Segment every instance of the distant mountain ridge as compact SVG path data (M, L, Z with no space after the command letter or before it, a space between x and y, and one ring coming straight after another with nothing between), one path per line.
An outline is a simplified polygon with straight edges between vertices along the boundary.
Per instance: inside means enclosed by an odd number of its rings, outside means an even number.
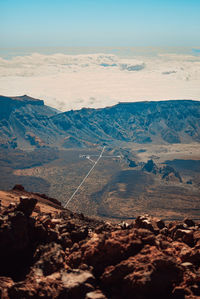
M4 147L23 147L34 146L38 147L48 145L65 147L84 146L115 142L157 143L155 144L170 143L183 143L200 142L200 102L189 100L177 100L153 102L122 102L114 106L98 109L84 108L75 111L73 110L61 113L50 107L46 106L42 100L38 100L27 96L17 97L6 97L0 96L0 144Z

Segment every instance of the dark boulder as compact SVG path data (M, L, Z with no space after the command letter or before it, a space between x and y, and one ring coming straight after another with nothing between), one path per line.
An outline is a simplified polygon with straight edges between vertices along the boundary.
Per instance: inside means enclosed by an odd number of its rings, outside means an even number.
M20 199L20 203L17 207L17 210L22 211L26 216L30 216L32 213L38 201L38 200L34 198L30 198L25 196L21 196Z

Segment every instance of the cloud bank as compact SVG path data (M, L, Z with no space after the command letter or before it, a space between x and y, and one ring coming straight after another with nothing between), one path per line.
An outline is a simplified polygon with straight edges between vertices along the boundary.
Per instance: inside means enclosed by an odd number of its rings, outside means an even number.
M103 107L115 104L121 101L135 101L154 100L177 99L187 99L200 100L200 57L189 55L165 54L150 57L146 56L128 59L122 59L117 56L112 54L68 55L63 54L43 55L35 53L28 56L17 56L7 60L0 57L0 94L10 96L27 94L44 100L46 104L63 111L85 107Z

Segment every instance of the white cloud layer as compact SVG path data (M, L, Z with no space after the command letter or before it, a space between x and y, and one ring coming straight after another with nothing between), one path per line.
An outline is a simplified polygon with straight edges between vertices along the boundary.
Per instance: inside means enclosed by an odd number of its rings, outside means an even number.
M85 107L103 107L115 104L120 101L133 101L154 100L177 99L187 99L200 100L200 57L190 55L164 54L153 57L144 56L133 59L122 59L115 55L109 54L71 55L60 54L48 55L43 55L36 53L28 56L17 56L7 60L0 57L0 94L9 96L13 96L26 94L44 100L46 104L63 111Z

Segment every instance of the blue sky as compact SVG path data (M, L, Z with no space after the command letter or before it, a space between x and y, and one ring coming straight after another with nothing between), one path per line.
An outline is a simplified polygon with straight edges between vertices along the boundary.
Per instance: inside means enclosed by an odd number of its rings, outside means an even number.
M0 0L0 47L37 47L68 46L73 47L90 46L108 46L112 47L119 46L175 46L200 47L200 0L169 0L165 1L161 0L122 0L103 0L99 1L91 0L18 0Z

